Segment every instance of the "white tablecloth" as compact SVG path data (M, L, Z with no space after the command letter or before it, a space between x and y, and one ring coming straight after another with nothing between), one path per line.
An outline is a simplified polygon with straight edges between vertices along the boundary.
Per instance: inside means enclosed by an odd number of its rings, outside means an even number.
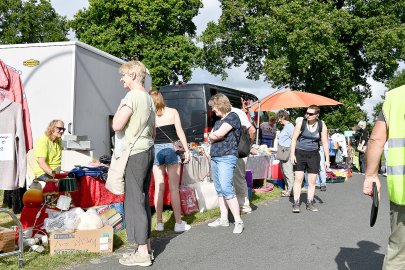
M206 181L210 181L210 159L204 156L192 156L189 163L183 166L183 171L182 184L192 184L197 182ZM265 156L250 156L244 159L246 163L246 170L253 170L253 179L260 179L271 178L272 163L274 159L274 155L267 155Z
M252 170L253 172L253 179L260 179L271 178L272 163L274 159L274 155L266 155L262 156L250 156L246 158L245 157L246 166L246 170Z
M183 165L183 172L182 183L185 184L192 184L197 182L206 181L210 181L210 160L208 157L204 156L192 156L189 163Z

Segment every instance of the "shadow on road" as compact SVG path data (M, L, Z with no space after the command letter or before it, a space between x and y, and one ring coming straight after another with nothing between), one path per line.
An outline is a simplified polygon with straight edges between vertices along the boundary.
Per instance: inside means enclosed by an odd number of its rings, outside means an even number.
M376 252L380 247L379 245L372 242L366 241L360 241L356 244L360 247L358 248L348 248L342 247L335 259L335 261L337 264L337 270L365 270L382 269L384 255Z

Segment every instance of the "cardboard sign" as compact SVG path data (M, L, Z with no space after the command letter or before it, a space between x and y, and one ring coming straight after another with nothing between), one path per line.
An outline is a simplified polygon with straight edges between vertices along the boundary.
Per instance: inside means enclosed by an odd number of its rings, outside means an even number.
M14 137L11 133L7 134L3 134L5 133L1 134L0 135L0 161L10 161L14 160Z
M113 228L110 226L103 226L105 227L95 230L80 230L73 232L53 232L49 234L50 254L60 254L73 253L84 252L107 253L112 252L113 248Z

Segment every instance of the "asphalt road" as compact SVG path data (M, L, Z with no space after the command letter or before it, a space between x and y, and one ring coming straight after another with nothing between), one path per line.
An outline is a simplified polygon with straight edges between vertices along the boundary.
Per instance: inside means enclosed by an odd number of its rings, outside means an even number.
M316 191L315 198L320 212L310 212L305 209L305 205L301 204L301 213L297 214L292 213L292 198L281 198L254 207L253 213L242 217L245 224L245 231L240 235L232 234L233 226L222 228L210 228L205 224L192 227L190 231L168 237L155 239L152 244L155 254L155 262L147 269L163 269L167 270L192 269L284 269L316 270L341 269L366 270L381 269L389 235L389 204L385 178L381 178L383 185L379 213L376 224L372 229L369 225L369 218L372 200L362 194L362 186L363 176L356 174L344 183L328 184L326 192ZM120 265L118 261L125 247L110 255L94 260L87 264L78 266L74 269L129 269L130 267ZM302 194L301 201L306 201L306 194Z

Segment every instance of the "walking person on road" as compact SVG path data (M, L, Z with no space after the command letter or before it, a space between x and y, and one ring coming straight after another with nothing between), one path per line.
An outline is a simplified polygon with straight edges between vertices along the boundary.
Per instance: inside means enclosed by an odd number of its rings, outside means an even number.
M286 197L290 197L294 194L292 193L294 182L294 175L293 166L290 160L290 148L293 134L294 130L294 126L289 120L289 114L284 110L280 110L276 116L276 121L284 126L279 135L278 146L278 152L282 150L287 152L284 159L283 157L276 156L280 161L282 171L285 181L285 190L282 191L281 196Z
M366 153L365 155L366 150L366 146L369 138L369 134L367 129L366 126L366 121L362 120L363 121L359 121L358 125L360 137L359 142L357 149L359 153L360 172L363 174L365 173L367 164L366 157Z
M233 233L238 234L242 233L244 228L244 224L241 218L239 206L234 190L233 183L233 175L238 159L238 144L241 134L241 124L237 114L231 112L231 104L228 98L223 94L217 94L212 96L208 103L212 110L220 119L215 122L213 130L209 135L208 139L211 144L210 154L211 158L211 171L212 177L217 194L221 215L217 220L208 224L209 227L229 227L228 212L228 208L230 209L235 221Z
M367 145L366 158L367 162L366 173L363 188L364 195L372 196L372 183L376 182L378 192L380 196L381 185L378 176L378 169L381 156L384 150L384 145L388 140L387 173L387 185L390 202L390 210L391 232L388 243L387 253L384 260L383 270L400 269L405 269L405 168L405 122L404 118L405 112L404 100L405 90L405 85L386 92L386 97L380 114L376 122Z
M320 110L318 106L312 105L307 108L305 117L302 121L297 123L294 130L291 146L291 150L290 159L294 169L295 174L294 189L293 187L294 196L293 213L300 213L300 203L301 187L304 176L304 172L308 172L308 183L307 202L306 209L315 212L319 210L314 205L314 199L316 175L320 172L320 156L319 152L320 142L321 140L324 147L325 159L325 169L328 170L330 165L329 158L329 150L328 143L327 128L324 122L318 119Z

